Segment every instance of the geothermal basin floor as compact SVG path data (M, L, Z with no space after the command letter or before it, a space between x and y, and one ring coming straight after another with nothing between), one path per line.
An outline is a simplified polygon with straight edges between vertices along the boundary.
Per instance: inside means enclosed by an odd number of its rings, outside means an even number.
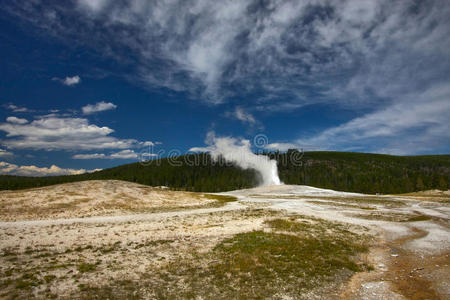
M171 191L164 188L154 188L127 182L107 180L72 183L35 189L0 192L0 235L1 265L0 299L25 298L96 299L100 296L111 299L206 298L258 298L263 292L271 298L314 299L450 299L450 240L449 227L450 209L448 192L431 191L406 195L385 195L379 196L340 192L304 186L280 185L221 193L215 198L204 194ZM326 242L336 237L335 246L346 245L356 239L345 240L347 236L367 241L367 252L356 253L351 257L360 268L356 271L338 268L322 276L296 268L296 275L285 274L289 269L277 269L277 259L283 262L285 250L268 246L261 257L250 246L266 238L294 238L305 243L313 238L319 242ZM253 261L247 265L232 264L241 259ZM332 254L323 252L321 248L312 248L323 256ZM269 287L262 284L266 277L270 282ZM265 257L271 257L274 261L266 261Z

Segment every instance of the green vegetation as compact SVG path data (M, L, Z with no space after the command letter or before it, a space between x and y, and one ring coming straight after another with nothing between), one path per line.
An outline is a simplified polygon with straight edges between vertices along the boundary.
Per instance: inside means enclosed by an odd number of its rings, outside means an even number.
M260 230L238 234L221 242L209 253L194 255L193 261L184 259L170 263L162 274L163 278L169 285L162 288L157 287L157 297L166 299L173 297L186 298L245 299L290 298L297 298L302 294L320 287L320 293L324 291L333 284L348 279L352 273L364 270L371 270L370 266L357 262L357 257L359 253L367 251L367 238L348 231L345 225L321 220L309 219L305 221L274 219L264 223L271 228L271 233ZM183 285L178 281L183 277Z
M278 161L280 179L287 184L301 184L344 191L367 193L380 193L387 194L408 193L421 190L436 189L447 190L450 186L450 155L418 156L396 156L376 154L341 152L307 152L302 156L297 150L291 150L286 153L277 152L264 154ZM99 179L113 179L130 181L152 186L168 186L172 189L201 192L215 192L254 187L258 182L258 174L252 170L244 170L221 161L214 162L208 154L191 154L169 159L161 159L153 161L147 165L136 163L124 165L88 174L66 176L34 177L0 176L0 189L17 189L37 187L68 182Z
M40 283L34 275L26 273L20 279L16 280L15 284L15 288L18 289L28 289L35 286L38 286Z
M1 258L18 257L19 263L7 263L0 273L0 286L6 298L26 299L35 297L48 299L54 297L54 291L69 284L71 288L65 297L73 299L261 299L300 298L304 295L319 295L324 297L341 283L346 282L354 272L372 269L364 261L360 253L367 251L369 237L352 232L354 226L305 216L292 215L287 218L278 211L248 209L236 217L229 211L230 217L246 218L255 217L265 220L259 230L224 236L223 240L211 239L215 242L206 248L198 247L198 240L194 239L185 244L185 239L152 239L141 241L118 242L98 245L78 244L66 249L44 245L34 248L30 246L23 250L4 247ZM152 258L150 262L146 261L146 268L135 273L139 275L138 281L131 271L129 275L123 273L125 263L120 260L124 257L134 256L138 263L141 257ZM86 259L95 255L96 259ZM357 227L359 233L363 228Z
M417 215L419 216L414 216L410 217L406 220L404 221L406 222L410 222L425 221L433 219L429 216L423 215Z
M270 198L275 199L312 199L325 200L334 202L338 202L335 204L344 206L343 204L347 203L350 205L359 205L357 206L366 205L379 205L390 208L401 207L406 205L405 203L399 200L393 200L382 196L378 197L368 196L347 196L343 197L335 196L337 197L329 196L316 196L290 195L284 195L282 196L276 195L270 196ZM267 195L252 194L251 197L257 198L261 197L264 198L269 198ZM309 200L309 202L317 203L312 200Z
M79 285L81 299L99 299L103 296L112 299L144 299L149 298L164 299L299 299L311 292L315 295L320 295L327 299L327 294L341 283L349 279L354 272L373 269L360 260L359 254L367 251L368 237L350 232L348 225L306 217L299 219L293 217L289 219L272 219L265 222L266 229L237 234L222 241L208 252L194 252L170 261L166 264L158 266L158 270L142 274L139 281L123 280L114 281L100 286L84 284Z
M166 239L168 240L160 239L158 240L151 240L144 243L137 244L134 248L134 249L138 249L144 247L153 247L166 244L170 244L170 243L174 242L174 240Z
M233 196L225 195L206 194L205 194L204 196L209 199L216 200L217 203L218 201L219 206L229 202L232 202L237 201L237 198Z
M385 212L381 213L361 214L355 214L352 216L356 217L371 220L385 221L392 222L409 222L426 221L431 219L431 217L424 215L407 214L401 213L390 213Z
M56 276L52 274L48 275L45 275L44 278L45 282L48 283L49 283L55 279L56 279Z
M77 299L88 300L98 300L107 299L114 300L112 299L122 300L126 299L128 300L139 299L143 299L144 297L138 293L140 288L139 282L134 281L130 280L118 280L114 282L114 285L105 285L100 287L83 284L78 285L80 292L76 296Z
M97 264L92 264L84 262L81 262L77 267L78 271L81 273L87 272L91 272L95 270L97 266L95 265Z
M376 207L368 206L363 206L350 204L340 203L329 201L315 201L309 200L306 202L318 205L330 206L337 207L350 208L355 209L372 210L376 210Z
M268 155L279 160L279 170L280 178L287 184L303 184L318 187L352 192L393 194L410 192L422 190L435 189L447 190L450 186L450 155L408 156L396 156L377 154L342 152L306 152L302 159L302 166L296 166L290 158L295 157L294 150L284 154L274 153Z

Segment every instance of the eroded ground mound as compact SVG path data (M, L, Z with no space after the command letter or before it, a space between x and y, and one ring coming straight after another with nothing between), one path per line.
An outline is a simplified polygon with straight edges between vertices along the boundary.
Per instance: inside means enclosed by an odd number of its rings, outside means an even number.
M208 194L172 191L164 187L151 187L129 182L114 180L94 180L89 181L70 183L31 189L15 191L0 191L0 220L7 221L86 217L97 216L118 215L128 213L146 213L188 208L196 208L210 206L216 206L227 199Z

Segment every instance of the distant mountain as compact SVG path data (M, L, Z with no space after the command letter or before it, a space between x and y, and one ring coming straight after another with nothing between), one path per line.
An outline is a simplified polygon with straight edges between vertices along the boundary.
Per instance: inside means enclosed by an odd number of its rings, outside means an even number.
M404 193L422 190L435 189L447 190L450 186L450 155L402 156L363 153L343 152L308 152L302 153L296 150L290 150L285 153L273 152L264 154L278 161L279 176L284 183L306 185L343 191L369 193ZM209 192L217 192L258 186L259 176L254 170L243 170L221 160L214 162L208 154L191 154L173 158L166 158L153 161L146 165L139 163L128 164L88 174L63 176L39 177L0 176L0 189L17 189L37 187L68 182L98 179L114 179L130 181L153 186L168 186L174 189Z

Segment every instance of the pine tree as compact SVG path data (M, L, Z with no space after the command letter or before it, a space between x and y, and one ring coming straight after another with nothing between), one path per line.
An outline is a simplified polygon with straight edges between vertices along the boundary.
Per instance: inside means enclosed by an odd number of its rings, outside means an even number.
M421 177L419 177L417 178L416 189L419 191L423 191L425 187L423 181Z

